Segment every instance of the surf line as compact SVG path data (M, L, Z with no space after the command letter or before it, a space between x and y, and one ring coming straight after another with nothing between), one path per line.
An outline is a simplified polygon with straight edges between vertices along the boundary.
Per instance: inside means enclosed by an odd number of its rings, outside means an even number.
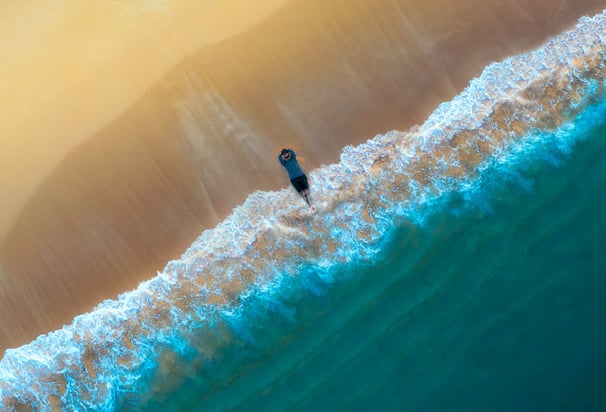
M392 132L377 136L361 146L344 148L340 162L311 172L319 213L310 218L297 205L293 191L255 192L223 222L214 229L203 232L180 259L170 262L162 272L133 291L102 303L90 313L79 316L68 326L40 337L28 345L7 351L0 363L0 409L11 411L23 406L43 410L66 409L112 410L158 371L167 348L180 356L193 353L201 358L210 357L229 343L230 330L226 321L243 315L240 309L246 300L269 294L281 285L281 279L298 276L303 266L313 268L326 283L333 282L332 274L335 267L373 259L397 219L422 224L424 215L434 202L446 193L469 190L485 170L497 160L506 164L518 148L529 144L538 130L557 130L604 98L606 13L591 18L582 18L577 27L554 38L541 48L491 65L456 98L440 106L423 125L406 132ZM179 374L177 366L164 373Z

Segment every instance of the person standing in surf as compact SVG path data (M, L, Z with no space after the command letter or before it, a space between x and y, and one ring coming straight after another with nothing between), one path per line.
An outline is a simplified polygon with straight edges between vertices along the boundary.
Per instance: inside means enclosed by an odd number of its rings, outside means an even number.
M291 149L283 148L278 157L280 163L287 171L291 182L293 186L309 206L314 213L316 208L312 205L307 178L297 161L295 152Z

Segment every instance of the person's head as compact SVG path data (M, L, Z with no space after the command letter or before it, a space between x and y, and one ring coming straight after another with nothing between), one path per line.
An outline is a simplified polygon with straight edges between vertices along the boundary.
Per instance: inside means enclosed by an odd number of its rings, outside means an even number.
M288 149L284 148L283 148L280 153L282 157L282 158L286 160L290 158L290 151Z

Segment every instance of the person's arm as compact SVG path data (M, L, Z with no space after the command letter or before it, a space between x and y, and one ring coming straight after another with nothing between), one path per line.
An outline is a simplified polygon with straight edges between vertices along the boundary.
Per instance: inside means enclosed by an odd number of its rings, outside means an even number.
M278 157L279 163L283 166L285 166L285 162L282 158L281 154L279 154Z
M291 149L289 149L289 151L293 160L296 160L296 153Z

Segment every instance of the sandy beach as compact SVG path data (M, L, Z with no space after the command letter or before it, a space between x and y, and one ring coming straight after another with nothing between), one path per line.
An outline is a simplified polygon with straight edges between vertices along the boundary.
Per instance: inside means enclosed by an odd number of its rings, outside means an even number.
M393 129L404 130L422 122L438 104L453 97L490 62L530 49L576 22L580 16L594 14L606 7L603 0L529 0L467 0L454 5L445 0L428 0L422 4L411 0L262 0L252 9L243 1L224 2L220 7L198 1L166 1L103 5L90 2L63 2L60 7L44 9L25 1L1 7L0 56L10 63L0 66L0 90L5 98L0 104L0 191L3 203L0 226L0 351L23 344L70 321L73 317L155 275L170 260L180 255L200 232L217 224L253 190L277 190L290 184L276 160L279 149L288 145L302 154L302 165L308 170L337 160L342 147Z

